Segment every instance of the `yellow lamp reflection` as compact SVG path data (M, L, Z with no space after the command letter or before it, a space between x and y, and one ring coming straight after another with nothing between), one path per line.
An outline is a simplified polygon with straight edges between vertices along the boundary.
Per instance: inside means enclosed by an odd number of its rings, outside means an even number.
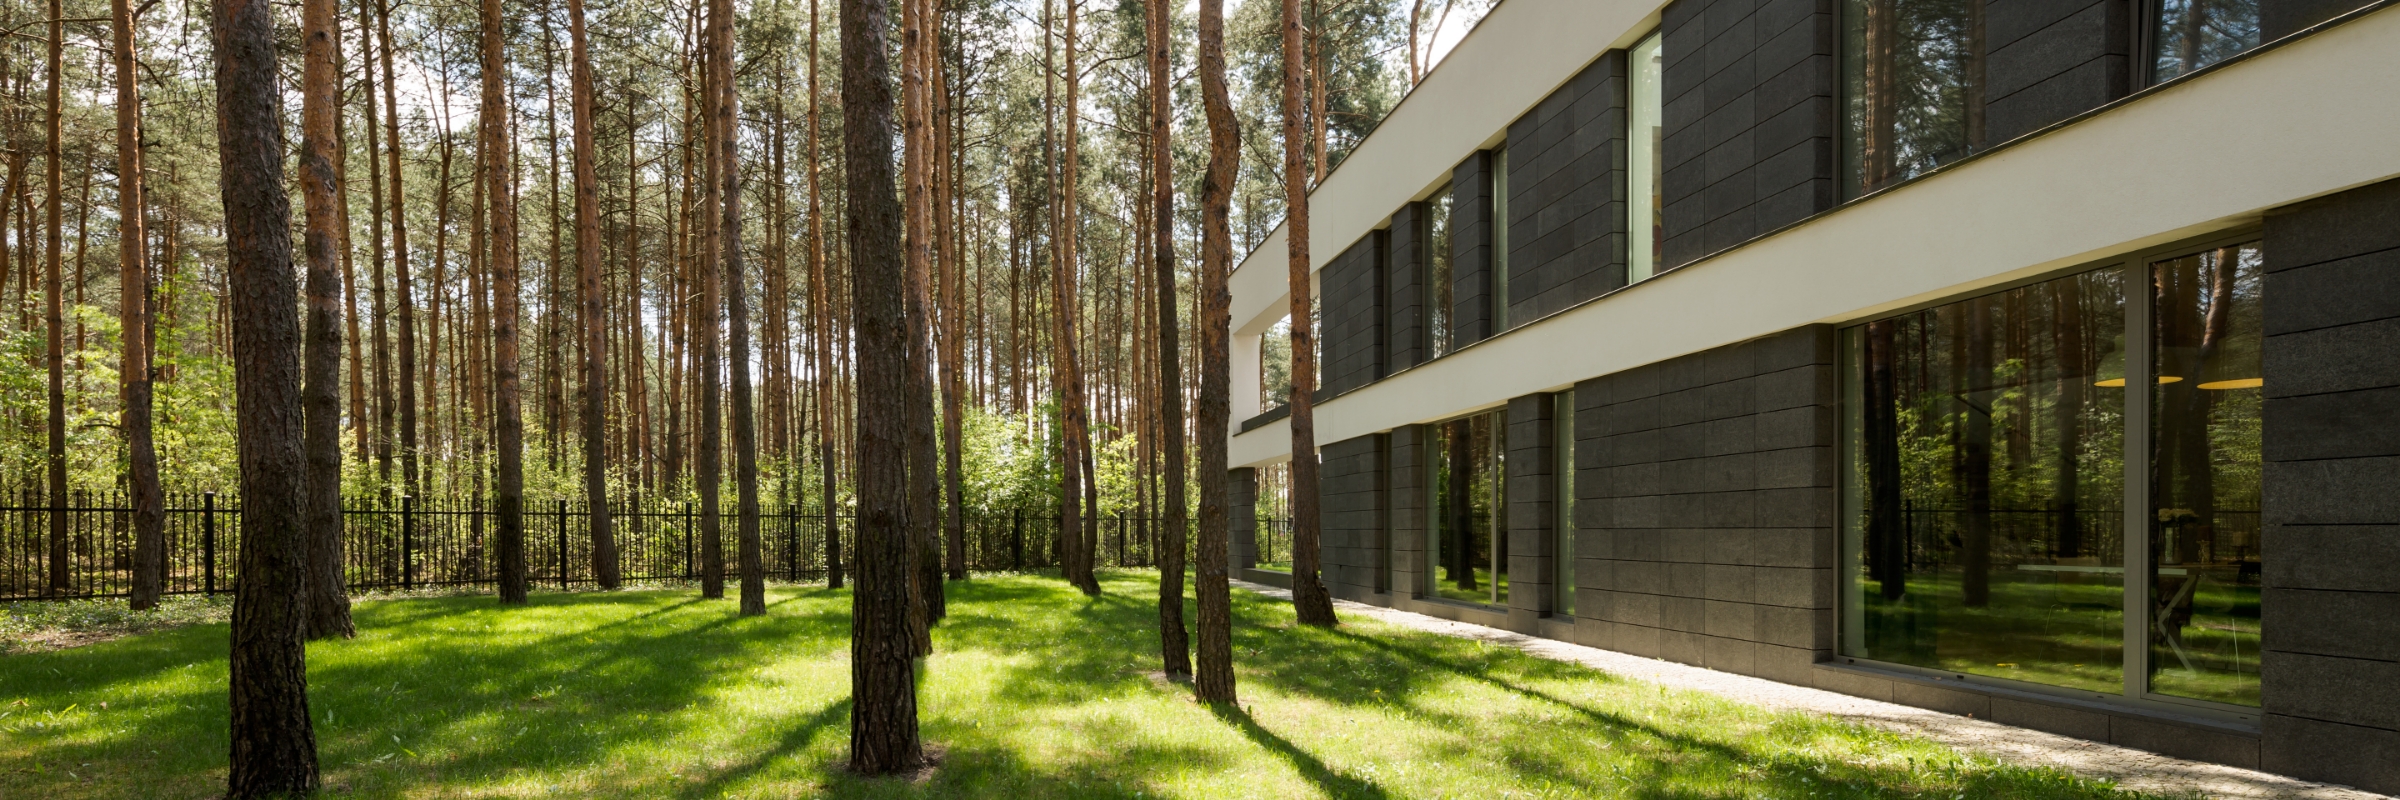
M2093 385L2098 387L2121 388L2126 385L2126 378L2113 378L2099 381ZM2177 376L2160 376L2157 381L2160 385L2182 382L2184 378Z
M2263 384L2263 378L2248 378L2215 381L2198 384L2198 388L2205 390L2230 390L2260 388Z

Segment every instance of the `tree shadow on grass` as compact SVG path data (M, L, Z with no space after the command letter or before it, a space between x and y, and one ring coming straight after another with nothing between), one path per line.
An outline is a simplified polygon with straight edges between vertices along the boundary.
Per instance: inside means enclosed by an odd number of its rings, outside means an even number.
M1302 776L1329 796L1337 798L1388 798L1387 792L1376 784L1340 773L1330 768L1320 759L1260 725L1244 710L1232 704L1217 703L1207 705L1212 714L1241 733L1248 739L1293 766Z
M829 703L818 710L792 722L776 744L737 766L717 773L701 784L687 788L682 795L689 798L721 797L730 788L782 761L797 757L806 752L819 736L848 721L852 700L844 698Z

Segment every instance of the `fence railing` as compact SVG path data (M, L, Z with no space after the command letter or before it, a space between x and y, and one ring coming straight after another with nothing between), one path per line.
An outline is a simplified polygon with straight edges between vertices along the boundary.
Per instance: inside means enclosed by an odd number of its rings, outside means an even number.
M132 591L134 540L130 502L122 494L76 493L54 507L39 493L27 492L0 506L0 601L60 597L119 597ZM496 584L498 515L484 501L404 498L348 500L343 515L345 577L351 591ZM167 494L165 505L166 594L231 592L240 544L240 503L213 493ZM697 503L645 499L609 505L621 578L627 581L696 580L701 574L701 524ZM528 577L535 585L566 588L595 584L589 506L577 500L529 501L524 514ZM826 580L829 527L838 537L846 573L854 551L852 519L786 507L760 509L762 565L770 579L798 582ZM1058 520L1049 513L1010 511L964 515L964 554L970 569L986 571L1055 567ZM1153 566L1161 520L1136 516L1102 516L1096 526L1099 566ZM726 580L737 577L738 514L726 503L719 520ZM53 518L64 520L63 536L51 528Z

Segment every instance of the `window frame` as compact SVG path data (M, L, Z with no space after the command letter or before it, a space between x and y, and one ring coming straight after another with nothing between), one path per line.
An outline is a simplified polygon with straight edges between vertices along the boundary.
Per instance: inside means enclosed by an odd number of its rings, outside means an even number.
M2155 617L2150 590L2152 575L2136 573L2134 565L2149 564L2151 502L2151 415L2154 392L2128 390L2123 403L2122 480L2124 547L2122 686L2113 694L2041 683L1964 673L1848 655L1862 620L1851 591L1860 577L1860 552L1840 522L1832 532L1837 542L1834 662L1973 685L2093 701L2129 709L2182 714L2248 727L2258 727L2266 716L2263 708L2153 693L2150 689L2150 628ZM2153 264L2227 246L2264 241L2262 226L2251 224L2138 250L1877 313L1838 325L1836 335L1843 338L1868 324L2080 274L2114 268L2123 270L2120 300L2124 305L2124 369L2128 385L2148 386L2155 369L2154 290L2148 276ZM1837 437L1837 519L1850 520L1859 510L1851 488L1856 485L1854 446L1846 430ZM1853 349L1841 343L1837 349L1837 380L1846 382L1856 364ZM1845 428L1850 412L1847 386L1838 387L1838 412Z

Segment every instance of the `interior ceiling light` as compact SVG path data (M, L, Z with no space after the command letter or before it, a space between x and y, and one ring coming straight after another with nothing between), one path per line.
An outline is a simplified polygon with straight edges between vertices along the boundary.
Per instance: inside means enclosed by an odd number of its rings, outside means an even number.
M2258 388L2263 385L2263 379L2254 377L2207 382L2199 384L2198 388L2206 390L2229 390Z
M2112 378L2096 382L2094 386L2100 387L2121 388L2126 385L2126 380L2122 378ZM2176 376L2160 376L2157 381L2161 385L2182 382L2184 378ZM2203 385L2204 389L2211 385ZM2224 388L2239 388L2228 386Z

